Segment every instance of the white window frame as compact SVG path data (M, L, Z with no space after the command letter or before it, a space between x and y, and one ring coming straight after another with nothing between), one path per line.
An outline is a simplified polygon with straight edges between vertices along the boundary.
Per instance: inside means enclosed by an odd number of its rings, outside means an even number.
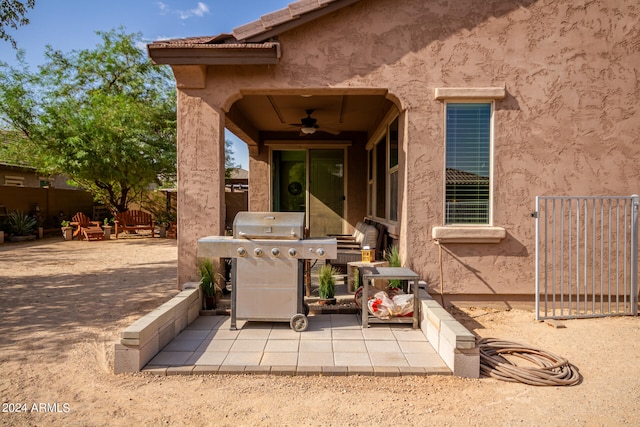
M455 226L449 225L432 227L432 236L433 240L440 243L500 243L506 236L506 229L493 225L494 211L490 209L490 225L463 225ZM434 99L448 102L466 102L479 101L484 103L506 98L506 87L475 87L467 88L453 87L451 88L435 88ZM495 116L495 105L492 109L491 138L491 145L490 200L491 205L493 209L493 186L494 172L493 168L494 158L494 146L495 134L494 130ZM444 180L443 183L443 201L442 210L444 223L445 204L446 198ZM443 158L443 169L446 174L446 158ZM442 109L445 114L447 109Z
M391 219L391 192L392 188L391 183L391 175L395 173L399 179L399 168L400 160L399 155L400 151L399 142L400 144L399 131L399 117L395 117L387 126L387 138L386 169L387 167L386 176L387 176L386 183L387 188L386 191L386 219L396 224L398 220L397 216L400 209L396 206L396 219ZM391 166L391 134L390 130L391 124L395 121L397 121L398 129L398 158L395 166ZM397 184L395 190L396 192L396 204L400 201ZM399 184L399 180L395 181Z
M4 184L5 186L24 187L24 182L25 178L24 177L16 176L10 176L6 175L4 180Z
M457 100L446 100L444 104L444 122L443 126L444 132L444 158L443 163L444 169L443 174L444 178L443 183L443 217L445 226L457 226L476 225L480 226L485 225L490 227L493 223L493 201L494 193L493 189L494 167L494 133L495 101L491 99L479 99ZM447 107L451 104L489 104L491 109L490 116L489 130L490 134L489 139L489 183L488 212L487 223L446 223L446 187L447 183L446 168L447 143L448 144L446 131L447 127Z
M398 128L400 128L399 115L395 110L382 121L384 125L380 126L369 141L366 147L368 168L367 169L367 212L369 216L385 224L398 225L398 217L394 220L390 219L391 209L391 176L394 172L399 174L400 162L400 135L398 135L398 163L394 166L390 168L390 126L396 120L398 120ZM385 197L385 208L384 217L380 217L376 215L377 199L377 169L378 165L377 152L377 145L383 142L383 136L385 147L385 187L384 191ZM400 201L400 195L398 194L398 204ZM397 212L399 213L399 207L396 207Z
M40 188L47 188L51 187L51 179L48 177L39 177L39 184ZM42 185L42 184L46 182L46 185Z

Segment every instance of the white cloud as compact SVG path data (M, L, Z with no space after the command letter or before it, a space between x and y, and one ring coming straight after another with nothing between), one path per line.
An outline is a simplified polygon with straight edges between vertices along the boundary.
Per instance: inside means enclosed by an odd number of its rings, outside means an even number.
M204 14L209 12L209 9L207 5L199 1L196 8L185 11L176 11L179 15L181 19L186 19L190 18L194 16L202 17Z
M194 14L198 16L203 16L204 14L209 12L209 8L208 7L205 3L199 2L198 3L197 8L193 10Z
M209 13L209 8L206 4L202 2L198 2L196 7L192 9L185 10L171 9L166 3L160 2L156 2L157 5L161 13L169 13L174 14L185 20L195 16L200 17L204 16L205 14Z
M168 10L169 12L169 6L166 4L162 2L158 2L155 4L157 4L161 12L166 13Z

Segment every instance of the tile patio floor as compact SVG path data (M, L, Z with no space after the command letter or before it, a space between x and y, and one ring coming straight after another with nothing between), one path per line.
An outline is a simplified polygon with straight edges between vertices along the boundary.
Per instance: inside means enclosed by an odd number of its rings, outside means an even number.
M143 371L160 375L217 373L222 374L237 373L295 375L377 375L381 376L408 375L451 375L451 372L427 340L421 330L413 330L409 324L373 325L367 329L362 329L360 317L355 314L320 314L308 316L309 326L306 332L298 333L290 329L288 322L252 322L238 321L238 330L230 331L230 318L226 316L201 316L184 330L146 365Z

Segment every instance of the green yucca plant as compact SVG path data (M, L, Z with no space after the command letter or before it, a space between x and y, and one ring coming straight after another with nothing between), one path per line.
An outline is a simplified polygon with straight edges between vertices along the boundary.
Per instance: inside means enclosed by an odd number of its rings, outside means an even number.
M217 277L222 277L218 272L218 265L210 259L205 259L198 264L198 269L201 278L200 282L203 293L207 296L211 297L215 296L217 291L222 291L218 286L216 281Z
M8 214L8 221L9 233L15 236L27 236L32 234L37 224L36 220L25 213L21 211L13 211Z
M388 251L386 255L386 260L390 267L402 267L402 262L400 256L398 247L394 245ZM400 288L402 284L400 280L393 279L389 281L389 288Z

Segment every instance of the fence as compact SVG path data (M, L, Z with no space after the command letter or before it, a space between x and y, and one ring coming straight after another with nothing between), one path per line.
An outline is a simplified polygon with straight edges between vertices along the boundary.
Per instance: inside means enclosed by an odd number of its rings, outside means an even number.
M62 213L63 218L69 220L76 212L81 211L88 215L92 214L94 202L91 194L85 191L50 188L43 188L0 186L0 208L0 216L2 212L21 211L34 215L39 215L41 221L45 228L55 228L60 226L60 213Z
M535 257L536 319L597 317L613 315L638 315L638 195L626 197L536 197L536 252Z

